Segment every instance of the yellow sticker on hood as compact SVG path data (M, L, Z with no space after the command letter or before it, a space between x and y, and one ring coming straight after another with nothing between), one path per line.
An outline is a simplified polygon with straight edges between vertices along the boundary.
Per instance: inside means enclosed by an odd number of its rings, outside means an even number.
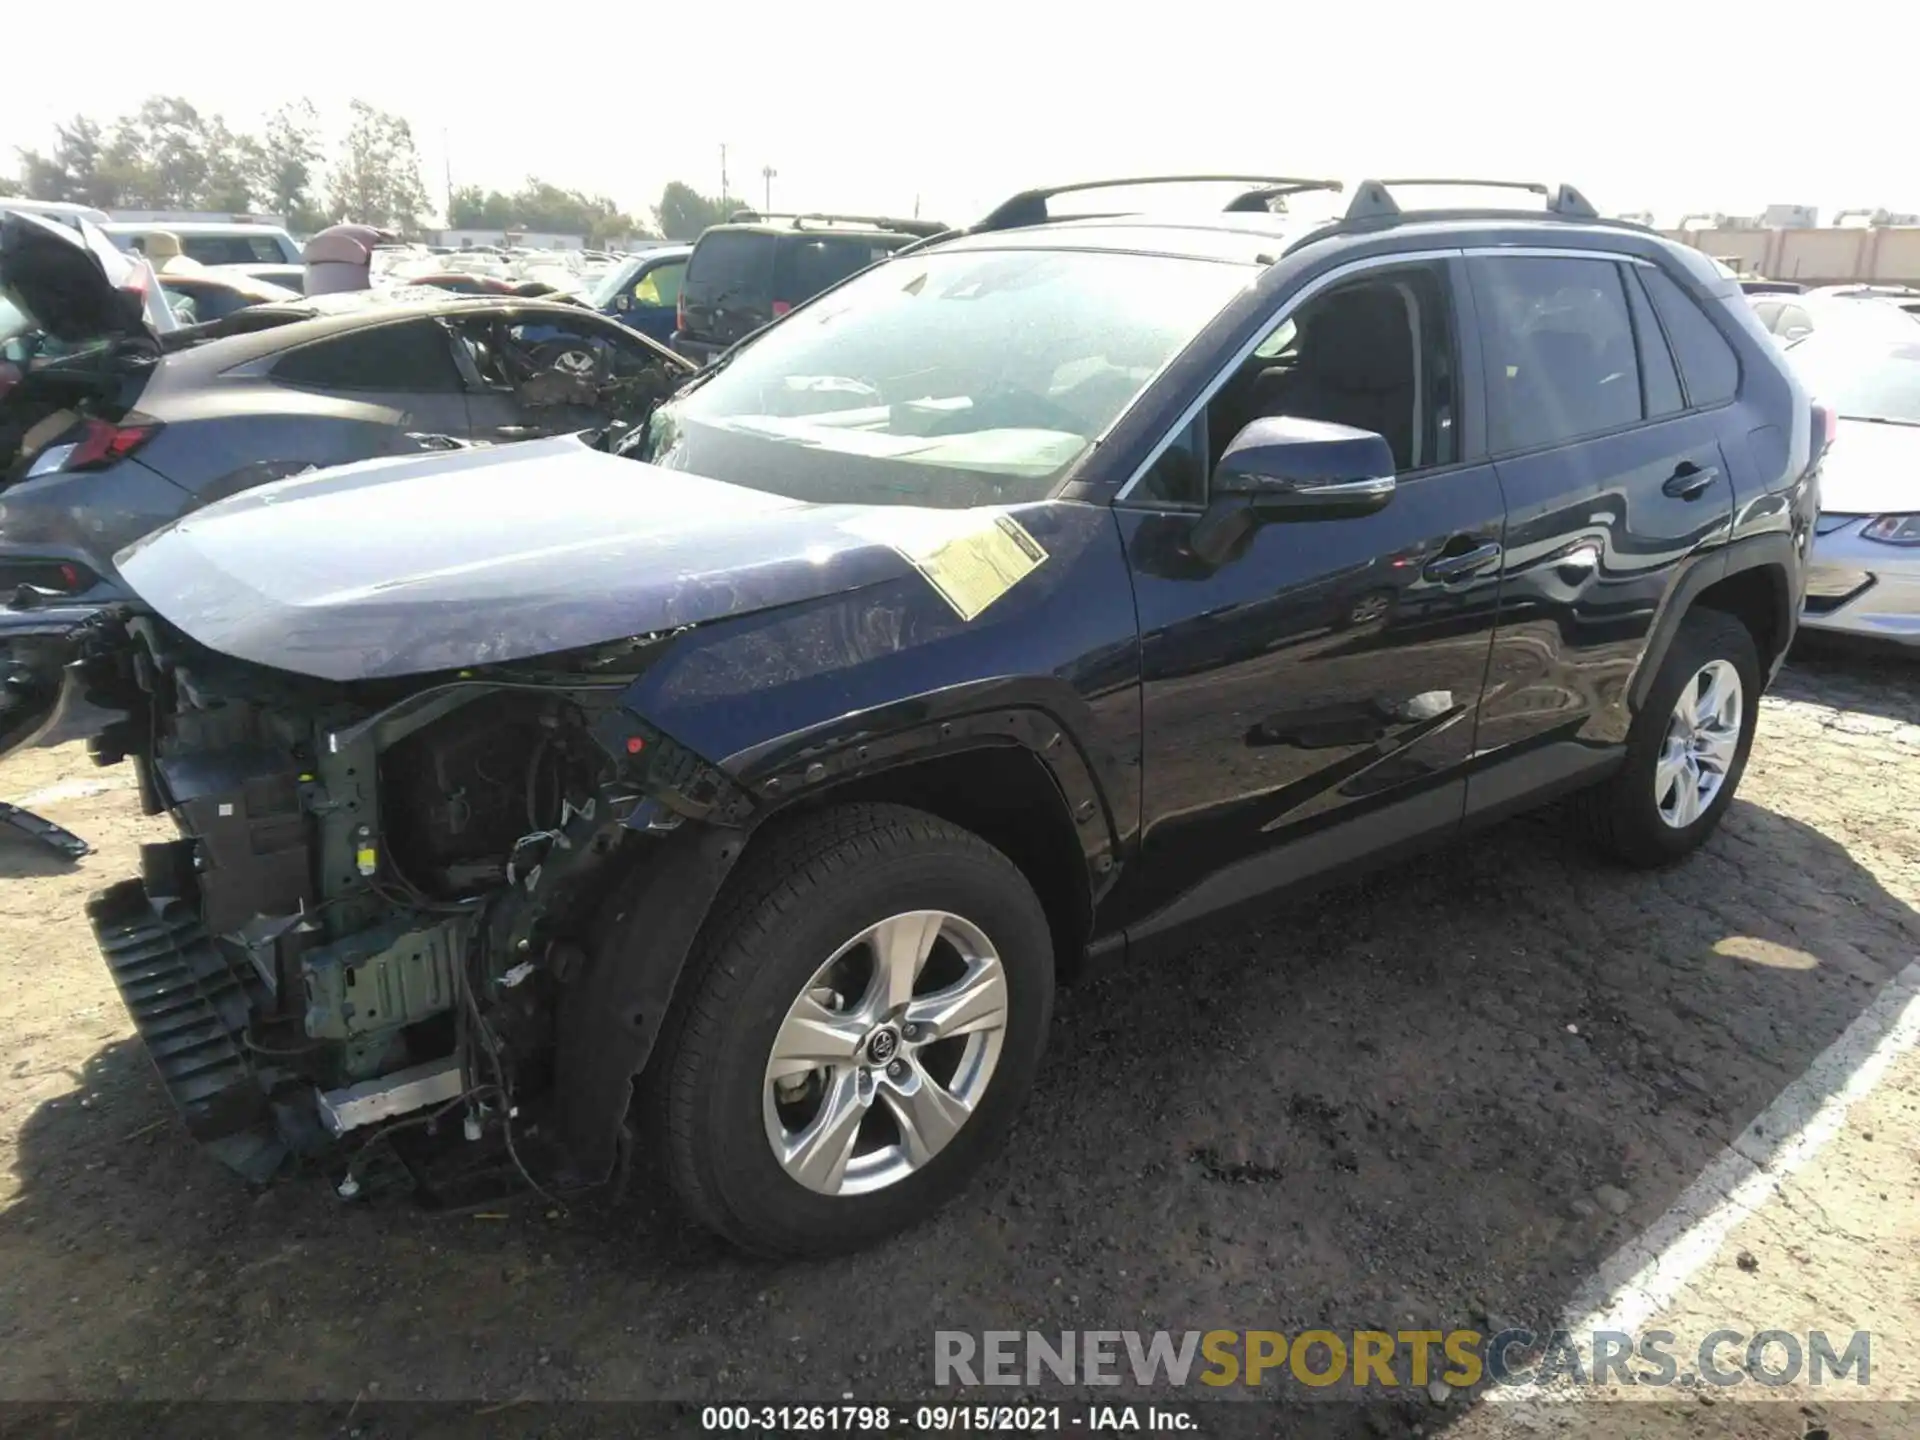
M901 511L867 518L853 527L861 534L890 546L907 559L963 620L971 621L1049 558L1046 550L1012 515L960 511Z

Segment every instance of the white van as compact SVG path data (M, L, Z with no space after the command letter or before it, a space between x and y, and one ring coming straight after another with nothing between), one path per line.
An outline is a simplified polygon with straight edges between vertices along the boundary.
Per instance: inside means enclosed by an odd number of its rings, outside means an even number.
M141 249L145 235L163 231L178 238L181 253L203 265L302 264L301 248L284 228L260 223L152 220L111 222L101 227L122 250Z

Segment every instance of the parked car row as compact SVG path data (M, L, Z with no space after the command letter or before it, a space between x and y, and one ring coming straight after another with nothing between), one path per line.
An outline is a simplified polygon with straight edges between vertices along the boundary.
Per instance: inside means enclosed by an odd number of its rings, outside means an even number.
M1601 849L1630 865L1670 864L1711 836L1739 787L1765 688L1794 636L1831 424L1729 276L1650 230L1605 221L1569 186L1538 209L1408 209L1413 182L1363 182L1325 225L1272 212L1276 197L1346 192L1334 181L1242 176L1221 212L1061 214L1075 186L1022 192L968 228L765 216L709 230L684 263L674 343L713 361L700 369L584 307L480 297L254 307L170 343L46 224L5 220L0 258L54 254L85 310L44 317L80 348L31 372L43 446L0 503L94 465L108 501L65 504L103 526L141 504L158 528L113 553L81 534L113 594L38 585L0 620L42 727L85 713L101 763L133 762L144 803L180 828L90 909L101 951L190 1131L255 1180L313 1161L351 1196L398 1172L429 1193L488 1158L553 1195L608 1183L630 1158L662 1166L688 1212L747 1249L810 1254L871 1242L951 1199L1003 1142L1040 1067L1056 982L1098 961L1145 958L1274 891L1340 878L1561 795ZM336 464L367 430L475 435L577 427L620 377L624 428Z
M1836 413L1838 445L1826 468L1801 624L1811 630L1911 647L1920 654L1920 317L1898 288L1850 286L1790 295L1752 295L1749 303L1808 387Z
M129 287L152 268L117 253L98 232L11 213L0 217L0 289L12 306L4 340L16 377L0 401L0 594L28 585L42 597L97 599L116 590L113 553L150 530L213 500L285 475L421 448L422 436L485 444L645 421L653 406L697 367L663 346L574 304L538 300L477 300L417 286L310 298L198 269L148 278L138 306ZM210 301L202 323L178 329L179 309ZM46 689L16 680L11 699L21 706ZM226 295L250 284L258 303L232 308ZM171 313L158 299L163 293L179 302Z

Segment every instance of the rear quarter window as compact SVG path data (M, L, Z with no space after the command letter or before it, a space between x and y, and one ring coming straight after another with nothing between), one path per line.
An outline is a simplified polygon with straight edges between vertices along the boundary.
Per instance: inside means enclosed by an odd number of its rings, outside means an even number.
M1662 270L1655 267L1644 270L1642 277L1675 357L1690 408L1710 407L1730 401L1739 390L1739 361L1730 343L1696 301Z

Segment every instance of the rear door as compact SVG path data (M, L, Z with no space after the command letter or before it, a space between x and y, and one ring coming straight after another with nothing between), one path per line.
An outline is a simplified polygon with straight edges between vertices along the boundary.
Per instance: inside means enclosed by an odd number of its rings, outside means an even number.
M706 232L699 240L688 263L681 294L683 320L679 333L700 341L727 346L770 319L770 293L773 280L775 236L765 231L717 229Z
M1630 722L1627 692L1662 605L1695 558L1726 544L1734 494L1718 432L1718 414L1733 396L1738 374L1702 380L1691 397L1683 390L1672 349L1646 288L1657 269L1631 257L1567 252L1488 251L1469 257L1488 391L1489 445L1509 512L1488 696L1477 733L1478 771L1470 782L1469 813L1504 811L1546 787L1573 783L1614 756Z

